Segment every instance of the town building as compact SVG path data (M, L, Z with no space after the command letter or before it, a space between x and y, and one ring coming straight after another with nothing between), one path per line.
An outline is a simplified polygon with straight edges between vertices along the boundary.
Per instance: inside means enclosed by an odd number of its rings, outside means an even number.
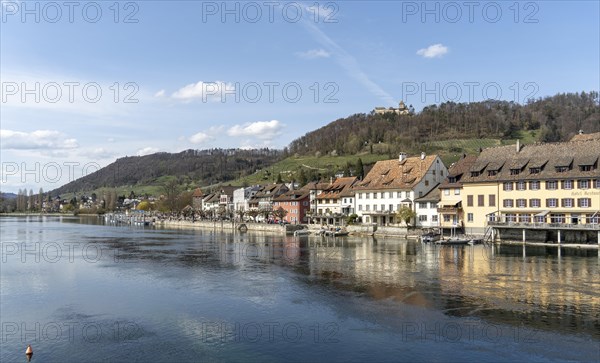
M234 190L233 197L234 211L246 211L250 210L250 201L263 187L259 185L254 185L254 186L238 188L239 189Z
M417 227L426 228L440 227L438 212L438 205L440 201L440 191L439 186L436 186L423 196L415 200L416 224Z
M465 228L471 232L482 232L489 222L499 223L541 223L578 225L585 224L598 224L600 207L600 171L598 167L600 155L600 133L585 137L577 137L568 142L542 143L521 146L520 144L490 148L482 151L469 170L469 174L462 177L462 204L465 216Z
M273 199L278 196L289 191L289 189L283 182L278 184L271 184L264 186L258 191L249 200L249 209L253 210L257 210L263 212L268 212L273 210Z
M343 222L347 216L354 212L354 193L351 188L359 181L357 177L341 177L330 181L329 185L321 185L319 192L315 199L315 207L316 213L312 217L313 221L318 224L337 225L343 224Z
M440 201L438 207L439 220L441 228L454 231L458 228L460 232L464 227L463 200L462 201L463 192L462 179L464 175L470 173L470 169L478 157L475 155L463 155L459 160L451 165L448 170L448 177L439 185L440 193Z
M310 208L310 190L305 188L295 190L291 190L278 196L273 199L273 210L281 208L288 213L282 218L287 222L293 224L303 224L308 222L307 213Z
M197 210L203 210L202 203L204 195L201 189L200 188L196 188L193 193L192 196L192 207Z
M375 223L380 225L399 224L396 214L402 206L406 206L415 211L415 199L422 197L444 180L447 174L447 170L442 161L437 155L427 155L423 152L420 156L408 157L405 153L401 153L398 159L378 161L361 182L356 183L354 187L355 197L355 212L361 219L363 223Z

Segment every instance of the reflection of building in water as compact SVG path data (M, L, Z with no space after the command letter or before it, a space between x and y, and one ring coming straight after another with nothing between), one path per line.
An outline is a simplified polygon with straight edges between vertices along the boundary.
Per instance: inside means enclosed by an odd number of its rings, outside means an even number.
M597 315L592 319L593 312L600 311L600 295L598 291L598 281L599 271L597 259L574 256L563 258L548 257L544 249L536 256L522 256L514 253L514 248L521 249L520 246L502 247L503 249L492 254L490 248L482 246L436 248L439 253L439 284L444 295L458 296L479 306L486 318L497 319L503 322L521 324L526 320L537 328L546 329L561 326L563 330L575 327L594 332L593 325L598 325ZM486 314L486 310L492 309L510 312L501 316L493 313ZM544 321L540 323L542 315ZM529 253L535 252L530 249Z

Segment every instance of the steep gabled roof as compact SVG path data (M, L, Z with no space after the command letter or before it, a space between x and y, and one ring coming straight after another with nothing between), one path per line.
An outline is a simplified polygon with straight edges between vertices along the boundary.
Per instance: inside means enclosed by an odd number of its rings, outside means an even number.
M342 177L337 179L333 182L322 189L322 193L317 196L317 199L327 199L332 198L336 199L343 196L346 193L357 183L358 179L357 177Z
M410 190L423 179L427 171L437 159L437 155L429 155L421 159L421 157L409 157L401 161L396 159L380 161L376 162L374 166L365 177L363 181L356 184L354 188L356 190L398 189L405 190Z
M440 184L439 188L460 188L462 185L461 181L464 175L469 174L471 170L473 165L477 159L477 155L466 155L451 165L448 171L448 177ZM497 170L501 169L504 163L495 161L497 162L492 162L490 168ZM455 180L451 183L450 179Z

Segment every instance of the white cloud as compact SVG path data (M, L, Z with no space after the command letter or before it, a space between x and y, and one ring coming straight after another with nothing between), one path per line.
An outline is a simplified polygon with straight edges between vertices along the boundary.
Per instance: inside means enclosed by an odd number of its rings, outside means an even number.
M166 93L164 89L161 90L156 93L155 93L154 97L160 98L164 97Z
M213 139L211 136L203 132L198 132L190 137L189 140L191 143L195 144L199 144L204 143Z
M144 147L146 148L139 149L136 154L138 156L142 156L151 154L156 153L160 150L159 149L152 147Z
M101 147L100 147L92 149L80 151L80 155L87 157L91 159L107 159L114 158L117 154L113 151L111 151Z
M439 44L434 44L429 46L429 47L421 49L418 50L416 54L422 56L426 58L432 58L441 57L446 54L448 53L448 47L438 43Z
M209 100L216 101L220 101L228 93L235 92L235 86L231 83L227 83L222 81L208 82L199 81L199 82L186 85L172 94L172 98L189 101L195 99L202 99L203 103Z
M64 134L58 131L52 130L38 130L31 132L25 132L2 129L0 132L1 147L4 149L18 149L22 150L41 149L73 149L79 146L75 138L69 138Z
M243 136L251 136L256 137L260 139L271 139L280 134L281 130L284 126L280 121L276 120L269 121L259 121L251 123L247 123L243 125L236 125L230 128L227 132L228 135L236 137Z
M312 49L304 52L299 52L295 54L299 56L300 57L306 59L328 58L329 58L331 54L331 53L323 49Z

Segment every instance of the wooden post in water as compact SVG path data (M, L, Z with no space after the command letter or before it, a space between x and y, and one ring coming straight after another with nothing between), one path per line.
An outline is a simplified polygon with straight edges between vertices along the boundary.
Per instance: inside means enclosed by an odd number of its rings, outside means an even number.
M522 231L522 242L525 243L526 241L526 231L524 228Z
M558 230L558 244L561 244L561 232L562 231Z

